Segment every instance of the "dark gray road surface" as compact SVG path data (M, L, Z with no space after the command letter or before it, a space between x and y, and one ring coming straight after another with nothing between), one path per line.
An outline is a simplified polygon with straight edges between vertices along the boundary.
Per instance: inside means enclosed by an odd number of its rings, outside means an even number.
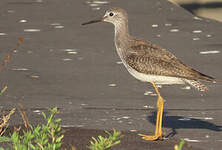
M222 86L221 51L222 24L215 21L195 17L183 9L163 0L155 0L123 1L115 0L111 1L53 0L2 0L0 4L0 59L3 60L10 50L14 48L18 37L24 37L24 43L13 55L7 67L1 72L0 87L7 85L8 89L0 99L0 107L2 111L16 106L20 100L26 109L31 122L35 124L43 121L40 112L45 111L47 107L59 106L64 127L79 127L83 129L97 129L101 130L114 128L118 130L126 131L135 130L141 133L150 133L154 131L156 98L153 94L154 91L150 83L142 83L131 77L122 64L116 53L113 41L114 32L112 24L102 23L86 26L80 26L83 22L103 16L104 10L110 7L122 7L128 11L130 32L134 35L151 41L168 49L184 62L202 72L215 77L221 80L218 84L209 84L210 91L202 96L199 92L187 86L165 86L160 89L162 95L166 101L163 126L166 133L174 136L172 140L184 138L194 147L206 150L219 150L222 146L222 101L221 94ZM15 114L11 121L11 125L23 123Z

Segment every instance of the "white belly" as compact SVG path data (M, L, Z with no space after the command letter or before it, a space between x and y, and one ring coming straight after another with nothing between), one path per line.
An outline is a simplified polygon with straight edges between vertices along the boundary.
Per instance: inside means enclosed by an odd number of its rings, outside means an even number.
M170 77L157 75L149 75L142 73L140 73L128 66L127 69L131 75L132 75L137 79L144 82L153 82L157 84L185 84L185 83L182 79L174 77Z

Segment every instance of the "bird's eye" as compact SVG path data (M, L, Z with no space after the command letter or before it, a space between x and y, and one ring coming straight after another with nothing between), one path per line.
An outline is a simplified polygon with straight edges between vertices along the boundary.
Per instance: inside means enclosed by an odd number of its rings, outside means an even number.
M109 16L113 16L114 15L111 11L111 13L109 13Z

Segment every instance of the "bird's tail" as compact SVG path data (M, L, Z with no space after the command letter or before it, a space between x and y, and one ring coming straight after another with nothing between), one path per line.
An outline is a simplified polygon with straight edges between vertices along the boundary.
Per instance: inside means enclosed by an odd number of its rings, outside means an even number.
M205 81L216 83L216 79L213 77L206 75L202 73L198 72L200 76L199 79Z
M207 86L206 86L200 82L195 80L192 80L184 79L184 81L192 86L198 90L203 92L208 91L208 90Z

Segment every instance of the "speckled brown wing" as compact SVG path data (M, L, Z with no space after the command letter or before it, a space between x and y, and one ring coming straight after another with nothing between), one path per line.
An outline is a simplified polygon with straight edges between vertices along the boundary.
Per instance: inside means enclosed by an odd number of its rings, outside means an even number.
M165 49L158 46L149 42L139 39L133 39L132 44L131 42L131 46L130 46L128 51L131 53L132 53L143 56L153 56L169 60L169 59L173 59L177 60L177 58L171 53Z
M199 80L212 81L215 79L211 77L203 74L199 72L184 64L179 60L171 53L168 51L150 43L143 41L137 42L137 39L134 44L131 44L134 46L129 47L128 53L126 57L126 60L129 66L141 73L155 75L166 76L182 78L193 80Z

